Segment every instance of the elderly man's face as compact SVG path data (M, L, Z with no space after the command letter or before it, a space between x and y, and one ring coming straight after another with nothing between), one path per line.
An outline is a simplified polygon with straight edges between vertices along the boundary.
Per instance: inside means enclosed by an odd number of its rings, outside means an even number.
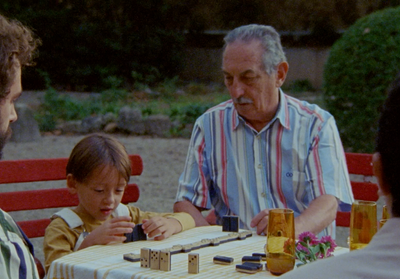
M17 120L17 114L15 110L15 103L18 98L22 93L21 76L21 69L18 69L13 83L10 88L9 94L5 98L0 101L0 159L2 155L2 150L7 140L11 134L10 123L11 123Z
M255 40L249 43L235 42L227 45L223 55L223 68L225 84L227 87L236 109L241 116L258 131L259 131L273 118L277 110L279 102L279 87L283 84L287 71L288 67L286 62L282 62L278 67L278 71L276 73L269 75L263 70L262 59L263 50L259 41Z

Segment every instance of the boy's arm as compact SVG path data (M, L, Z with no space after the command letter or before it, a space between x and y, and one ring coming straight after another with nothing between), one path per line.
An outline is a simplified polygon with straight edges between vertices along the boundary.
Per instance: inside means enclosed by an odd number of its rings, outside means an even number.
M66 223L60 218L55 218L49 225L46 229L45 233L43 246L45 258L45 267L46 273L48 270L52 262L57 259L72 252L74 248L76 242L80 234L70 229Z
M167 238L174 234L178 233L182 231L183 227L181 223L182 220L187 218L187 216L179 216L169 217L157 216L150 219L144 219L142 227L144 231L150 238L154 238L154 240L162 240ZM178 217L181 221L180 221L174 217ZM185 213L181 215L186 215ZM194 218L190 218L189 220ZM192 222L194 223L194 219Z
M177 220L180 224L182 228L181 231L187 230L195 227L195 222L191 215L187 213L183 212L175 213L166 213L150 212L142 211L138 208L133 206L128 206L132 219L132 221L136 224L144 223L143 222L144 219L151 219L151 218L159 216L167 218L172 218Z

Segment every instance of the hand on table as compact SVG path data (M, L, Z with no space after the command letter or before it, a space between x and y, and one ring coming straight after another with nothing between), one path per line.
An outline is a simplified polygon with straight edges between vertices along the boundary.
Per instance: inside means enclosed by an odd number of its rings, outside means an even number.
M167 238L171 236L172 234L180 232L182 229L182 227L179 221L175 219L171 218L167 218L159 216L149 219L145 219L144 218L142 227L144 231L150 238L154 237L155 240L162 240Z
M264 209L254 217L251 221L250 225L252 228L257 227L257 234L260 235L263 233L266 235L268 224L268 209Z
M85 248L90 246L107 244L111 242L122 242L126 240L125 233L131 233L135 224L131 220L131 216L119 216L121 217L116 217L108 220L91 232L85 239L82 243L79 249Z

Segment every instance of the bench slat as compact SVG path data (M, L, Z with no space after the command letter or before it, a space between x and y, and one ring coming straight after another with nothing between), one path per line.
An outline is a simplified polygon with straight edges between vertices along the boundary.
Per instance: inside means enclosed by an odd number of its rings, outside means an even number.
M347 166L349 174L368 176L373 176L372 154L353 153L345 153ZM369 182L363 182L351 181L352 190L354 198L357 200L378 201L379 197L378 192L378 188L377 184ZM337 212L336 221L336 226L349 227L350 225L350 212Z
M345 153L347 166L348 170L350 174L354 174L368 176L373 176L372 158L372 154L352 153Z
M48 208L69 207L78 205L78 199L76 195L71 195L68 190L68 188L59 188L55 189L50 189L34 190L0 193L0 200L1 208L7 212L27 210L31 210ZM122 201L124 203L136 202L139 198L140 194L139 187L135 184L130 184L126 187Z
M36 159L0 161L0 168L1 172L0 179L0 184L43 181L47 181L62 180L66 179L66 166L69 158L52 158L50 159ZM132 166L132 175L140 175L143 170L143 165L141 157L138 155L129 155Z
M20 221L16 223L21 227L21 228L27 236L28 238L32 238L43 237L45 233L45 230L52 220L48 219L39 219L37 220Z

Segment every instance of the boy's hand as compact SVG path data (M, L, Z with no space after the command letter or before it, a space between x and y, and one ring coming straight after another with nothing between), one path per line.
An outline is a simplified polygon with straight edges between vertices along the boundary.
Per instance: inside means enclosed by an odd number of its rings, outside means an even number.
M122 217L117 217L110 219L106 221L100 226L91 232L84 240L79 248L80 249L95 245L102 245L107 244L111 242L122 242L126 240L125 233L131 233L135 224L131 221L131 217L127 216L120 216Z
M154 237L155 240L161 240L165 239L169 237L173 234L180 232L182 229L180 222L173 218L167 218L158 216L150 219L145 219L144 218L142 227L144 231L150 238Z

